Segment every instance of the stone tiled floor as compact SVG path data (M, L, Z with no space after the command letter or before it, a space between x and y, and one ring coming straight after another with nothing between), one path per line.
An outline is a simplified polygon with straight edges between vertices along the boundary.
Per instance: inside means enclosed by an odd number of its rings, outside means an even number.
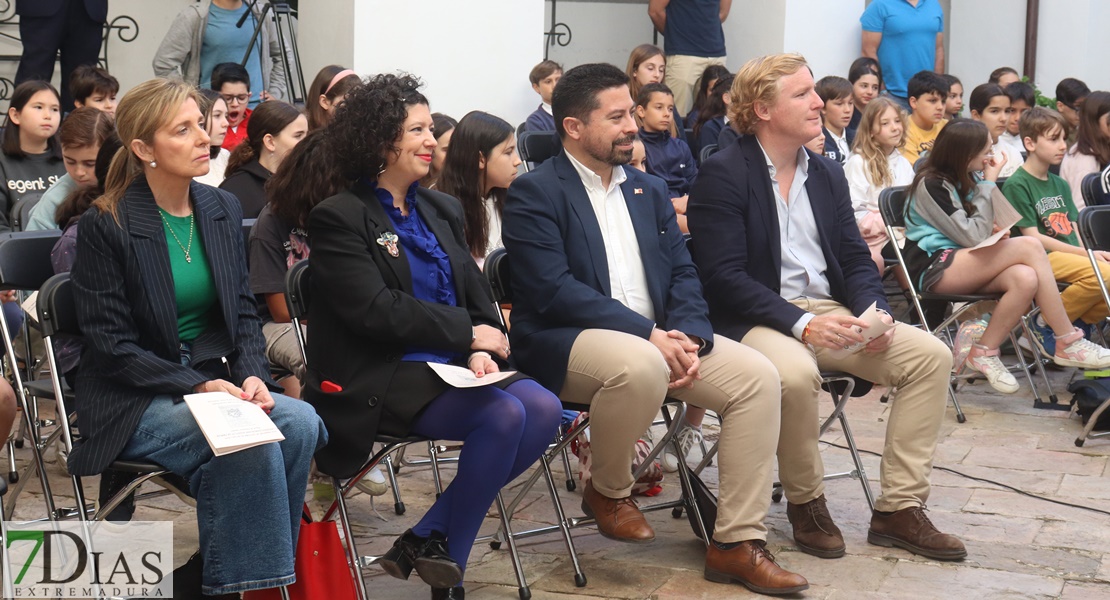
M845 534L849 554L838 560L822 560L800 553L793 546L783 504L772 504L767 522L770 530L769 546L784 566L807 576L812 588L798 597L814 599L1015 598L1110 599L1110 516L1035 499L940 469L949 468L974 477L996 481L1054 499L1110 511L1110 439L1089 441L1082 449L1072 443L1080 428L1078 418L1063 412L1035 410L1027 387L1013 396L998 395L981 383L962 388L960 395L969 422L959 425L950 406L943 426L929 506L932 519L941 529L960 535L968 545L969 559L958 563L941 563L918 558L903 551L872 546L865 541L869 515L859 482L848 478L827 483L830 510ZM574 586L570 564L559 535L540 536L519 543L533 599L629 598L634 599L753 598L743 588L709 583L701 575L704 547L692 534L686 519L672 519L668 510L649 515L659 540L648 546L623 545L604 539L591 528L576 530L575 540L588 581L586 588ZM394 515L391 497L356 496L351 503L353 526L361 554L377 554L388 548L393 538L416 521L435 496L428 467L407 467L401 470L398 481L408 510L404 516ZM474 547L467 574L468 597L476 599L512 599L518 595L508 552L480 544ZM183 562L197 547L194 511L170 497L156 499L140 507L137 518L175 521L176 562ZM847 411L860 448L880 451L889 409L876 393L851 401ZM371 567L365 576L371 598L424 598L428 592L418 580L398 581ZM537 491L523 501L513 525L520 530L552 519L551 503ZM38 480L32 479L19 499L15 518L35 518L44 514ZM50 453L50 478L61 505L70 504L69 483ZM828 473L847 469L851 463L848 452L825 444L823 450ZM1061 400L1071 397L1063 390L1074 371L1050 372ZM878 490L878 458L866 454L864 460L873 489ZM559 489L569 514L579 515L579 494ZM675 498L677 481L668 476L662 499ZM842 444L840 432L835 426L823 440ZM91 498L95 495L95 478L84 482ZM491 511L485 530L492 531L498 522ZM715 483L716 467L709 468L705 479ZM17 453L21 464L29 457L26 448ZM449 478L454 468L445 466L444 473Z

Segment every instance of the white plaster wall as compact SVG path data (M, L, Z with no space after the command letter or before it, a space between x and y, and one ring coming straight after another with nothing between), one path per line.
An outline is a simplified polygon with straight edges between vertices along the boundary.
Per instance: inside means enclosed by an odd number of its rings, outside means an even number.
M998 67L1009 66L1021 73L1023 69L1026 0L977 0L973 2L953 2L949 16L947 71L961 79L965 93L965 102L976 85L987 82L991 72ZM990 29L983 29L982 23L991 23ZM1058 0L1053 0L1042 4L1054 5ZM1043 43L1050 41L1042 36ZM1039 65L1037 70L1043 72L1043 68Z
M322 67L333 64L349 67L354 64L354 40L358 32L369 30L370 26L365 25L361 28L355 25L355 3L350 0L301 0L298 27L298 44L305 76L306 88L310 85L316 74Z
M542 59L543 3L538 0L427 0L423 2L400 2L392 0L360 0L354 3L354 53L353 68L361 74L406 71L420 76L426 84L424 91L433 109L457 118L474 109L487 111L515 124L522 122L539 103L526 77L532 67Z
M603 62L614 64L623 70L626 66L630 51L639 44L654 43L654 28L647 14L647 3L576 2L572 0L559 0L556 6L556 21L567 25L571 31L572 37L569 45L565 47L557 45L549 47L549 58L560 63L567 69L581 64ZM551 29L551 1L544 3L544 32ZM660 33L659 44L662 48L663 39ZM522 78L527 85L527 71Z
M785 39L786 19L785 0L734 0L730 13L723 26L728 55L726 61L727 67L735 73L747 61L754 57L766 54L782 52Z
M1081 79L1093 90L1110 90L1110 71L1106 66L1106 58L1110 52L1110 39L1105 32L1105 27L1110 17L1110 4L1104 0L1053 0L1041 4L1037 60L1038 84L1044 94L1050 96L1055 95L1055 86L1062 78L1073 77Z
M851 63L861 55L861 29L859 18L865 7L865 0L839 0L832 2L825 0L786 0L785 9L782 52L798 52L805 56L816 78L831 75L846 77Z

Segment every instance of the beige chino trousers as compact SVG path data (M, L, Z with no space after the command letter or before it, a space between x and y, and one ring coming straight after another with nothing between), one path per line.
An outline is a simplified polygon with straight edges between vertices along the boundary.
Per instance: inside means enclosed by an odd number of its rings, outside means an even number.
M589 329L578 335L571 352L565 382L559 395L564 401L590 405L592 463L591 471L594 488L603 495L615 499L629 496L634 482L631 471L635 443L650 426L666 396L719 413L723 421L719 444L719 509L713 538L723 543L766 538L767 531L763 521L768 511L775 448L779 435L779 377L772 363L758 352L732 340L715 335L713 350L701 358L701 380L696 380L692 388L668 390L669 370L659 350L646 339L613 330Z
M908 325L898 324L890 347L879 353L860 352L843 358L834 358L826 348L811 349L793 337L767 327L754 327L742 340L744 344L760 351L775 365L781 378L782 400L781 432L778 444L779 477L788 501L797 504L807 503L824 493L824 469L818 446L819 420L817 403L822 371L844 371L880 385L896 387L899 392L892 398L880 468L881 495L875 502L876 511L893 511L926 504L930 491L929 476L947 400L947 387L952 364L952 352L933 335ZM835 301L801 298L791 303L818 316L829 314L852 315L848 309Z

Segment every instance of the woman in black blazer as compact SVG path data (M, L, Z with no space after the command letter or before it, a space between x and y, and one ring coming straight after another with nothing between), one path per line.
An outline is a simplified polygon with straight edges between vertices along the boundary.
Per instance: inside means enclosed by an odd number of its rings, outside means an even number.
M462 598L461 575L482 521L500 488L528 468L542 453L556 431L562 409L557 398L534 381L517 376L496 385L454 390L436 376L426 362L464 364L479 377L499 370L510 353L486 281L471 258L464 239L462 207L454 197L418 187L417 182L427 174L436 143L428 104L412 76L379 75L351 92L328 128L334 151L331 157L355 181L350 190L329 198L312 210L307 228L311 242L312 289L305 398L314 405L328 427L331 443L316 456L319 470L338 477L352 477L369 455L375 433L402 435L413 433L437 439L464 440L457 476L417 525L400 537L379 563L393 577L407 578L413 567L432 588L432 598Z
M311 456L327 435L310 405L268 391L270 378L260 323L246 275L239 204L230 194L192 181L208 169L209 143L194 89L181 83L157 78L134 87L120 102L115 119L124 147L115 155L105 183L105 193L81 219L72 276L78 318L86 343L76 382L78 424L85 440L69 455L69 471L78 476L99 474L115 459L154 462L189 480L191 495L196 498L201 557L204 562L201 590L206 594L238 596L241 591L287 585L294 581L294 555ZM215 458L181 397L186 393L225 391L265 409L286 439Z

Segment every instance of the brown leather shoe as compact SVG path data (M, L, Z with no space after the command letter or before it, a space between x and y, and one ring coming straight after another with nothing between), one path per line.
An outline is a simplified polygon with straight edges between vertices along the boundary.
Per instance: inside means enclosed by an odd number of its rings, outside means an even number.
M587 516L594 517L600 533L605 537L619 541L638 543L647 543L655 541L655 533L630 497L615 499L604 496L595 490L590 479L586 484L583 494L582 509Z
M725 550L719 548L716 542L709 543L704 574L706 580L719 583L739 583L756 593L774 595L798 593L809 588L808 581L801 575L784 570L775 563L773 555L765 549L765 543L761 540L748 540L731 549Z
M801 551L822 558L839 558L845 554L845 543L841 532L833 521L827 507L824 494L805 504L788 503L787 508L788 519L792 526L795 543Z
M868 543L885 547L898 547L919 555L936 560L960 560L968 556L964 545L957 537L940 532L932 523L921 506L915 506L888 513L874 511L868 534Z

